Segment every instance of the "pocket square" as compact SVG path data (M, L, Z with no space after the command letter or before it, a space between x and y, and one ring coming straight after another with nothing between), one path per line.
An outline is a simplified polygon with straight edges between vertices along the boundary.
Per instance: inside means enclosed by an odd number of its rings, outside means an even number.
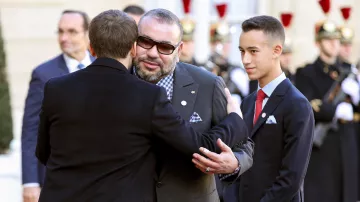
M266 121L266 124L277 124L277 122L274 116L272 115L270 115Z
M188 122L192 123L201 122L202 120L198 113L194 112L193 113L191 117L190 116L190 121Z

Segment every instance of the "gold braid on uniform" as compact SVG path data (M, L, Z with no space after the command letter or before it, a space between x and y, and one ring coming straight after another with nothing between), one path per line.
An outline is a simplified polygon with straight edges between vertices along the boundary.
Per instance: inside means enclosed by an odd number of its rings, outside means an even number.
M322 101L319 99L313 99L315 100L311 100L310 103L312 107L315 112L319 112L320 110L320 106L322 105Z
M354 122L360 122L360 113L356 112L354 114L354 119L353 117Z

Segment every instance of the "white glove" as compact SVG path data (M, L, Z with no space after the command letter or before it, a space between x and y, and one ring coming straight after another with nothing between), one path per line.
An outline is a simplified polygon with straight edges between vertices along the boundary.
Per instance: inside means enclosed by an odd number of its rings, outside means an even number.
M242 101L241 97L237 94L231 94L232 97L235 102L240 106Z
M342 119L348 121L352 121L353 119L353 108L351 104L350 103L342 102L337 107L335 113L335 118L338 119Z
M230 78L231 80L237 87L243 95L248 95L249 93L249 80L248 76L245 71L240 69L241 68L237 68L230 72Z
M342 88L343 92L347 94L351 97L353 104L357 105L359 103L360 99L360 88L358 82L357 83L354 79L348 78L347 78L342 82L341 86L341 90Z

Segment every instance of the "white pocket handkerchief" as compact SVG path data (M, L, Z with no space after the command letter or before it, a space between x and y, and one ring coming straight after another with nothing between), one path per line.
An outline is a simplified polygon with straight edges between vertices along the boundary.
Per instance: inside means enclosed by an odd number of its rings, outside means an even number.
M195 123L203 121L202 120L198 113L197 112L193 112L192 116L190 117L190 121L189 122L191 123Z
M277 124L277 122L274 116L272 115L270 115L266 121L266 124Z

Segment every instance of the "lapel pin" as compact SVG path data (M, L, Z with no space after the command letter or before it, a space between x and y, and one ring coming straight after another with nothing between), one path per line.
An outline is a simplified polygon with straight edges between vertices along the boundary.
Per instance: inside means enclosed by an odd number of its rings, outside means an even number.
M195 94L195 91L191 91L191 94Z
M188 105L187 104L187 102L183 100L182 102L181 100L181 105L184 106Z
M266 114L267 113L262 113L262 118L265 118Z

